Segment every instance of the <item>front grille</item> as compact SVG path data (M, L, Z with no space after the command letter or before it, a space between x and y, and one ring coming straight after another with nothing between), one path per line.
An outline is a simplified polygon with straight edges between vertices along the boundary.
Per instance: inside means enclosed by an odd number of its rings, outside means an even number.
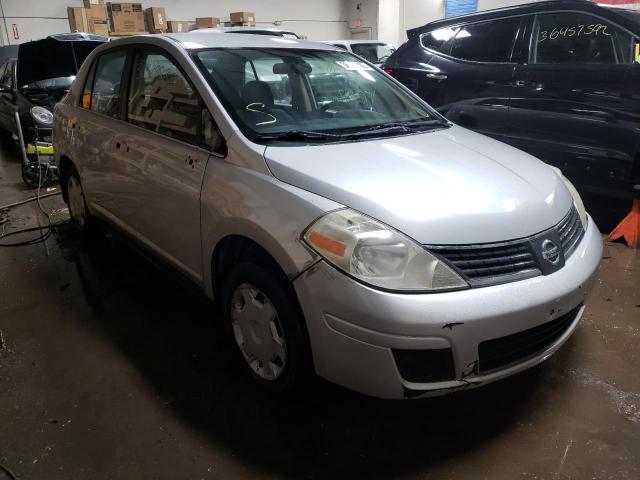
M570 210L569 214L565 216L555 228L559 234L565 259L570 257L581 239L585 232L577 210L575 207Z
M528 238L498 243L464 245L424 246L443 259L459 273L473 287L493 285L524 279L539 275L552 273L564 265L564 260L568 259L579 243L584 234L584 230L575 205L557 225L546 231ZM553 265L545 263L540 250L540 241L547 238L554 239L561 247L563 254L563 261Z
M439 247L429 247L430 250L443 257L460 273L467 279L472 286L480 286L501 283L501 281L511 281L536 276L541 274L529 243L526 240L508 243Z
M479 370L481 374L486 374L498 369L502 369L525 360L538 354L556 341L570 327L582 305L580 305L569 312L551 321L527 330L506 336L485 341L479 344L478 348L479 358Z

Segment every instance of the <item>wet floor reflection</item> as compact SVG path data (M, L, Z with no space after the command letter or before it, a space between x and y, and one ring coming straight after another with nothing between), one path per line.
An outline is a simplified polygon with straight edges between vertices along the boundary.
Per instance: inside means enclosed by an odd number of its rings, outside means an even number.
M101 233L84 239L67 225L58 229L57 240L66 260L75 264L84 296L76 301L89 303L93 315L85 320L89 325L107 336L156 390L160 399L174 414L223 448L253 465L260 465L275 475L335 471L357 475L410 472L464 453L518 424L526 413L552 401L544 392L553 387L557 370L561 370L571 355L571 347L565 348L547 364L499 384L442 398L406 402L382 401L368 398L318 380L291 398L266 395L254 387L235 362L235 353L226 337L214 305L194 288L162 266L141 256L140 252L118 238Z

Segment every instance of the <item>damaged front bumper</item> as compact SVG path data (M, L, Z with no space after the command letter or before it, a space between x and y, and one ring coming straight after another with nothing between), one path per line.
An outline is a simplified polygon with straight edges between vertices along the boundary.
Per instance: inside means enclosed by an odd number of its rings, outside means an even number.
M376 290L353 280L322 261L316 264L297 278L294 285L306 319L316 372L323 378L371 396L394 399L441 394L453 390L481 385L507 377L531 367L547 359L570 337L577 327L584 310L584 304L602 256L602 237L591 219L586 233L575 251L562 269L552 274L500 285L453 292L425 294L398 294ZM409 367L434 371L437 381L415 381L412 371L400 362L399 352L406 356L407 352L419 359L432 359L433 365L421 365L415 362ZM530 354L509 363L509 342L530 346ZM451 358L451 368L439 368L447 358ZM431 356L421 356L426 352L436 352Z

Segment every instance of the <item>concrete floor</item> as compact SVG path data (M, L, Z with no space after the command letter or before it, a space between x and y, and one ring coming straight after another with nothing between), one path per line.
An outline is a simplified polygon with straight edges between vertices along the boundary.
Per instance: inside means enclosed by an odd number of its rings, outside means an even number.
M214 308L202 295L122 242L107 235L86 242L64 225L43 244L0 250L0 462L22 479L129 479L300 478L543 479L640 479L640 373L638 351L640 336L640 256L620 244L609 244L584 320L573 338L545 364L514 378L484 388L435 399L404 402L379 401L318 381L298 398L273 398L255 389L232 360L229 343L223 338ZM19 165L12 150L0 157L0 205L29 195L19 181ZM34 204L10 211L16 225L32 225L39 217ZM61 206L59 197L43 201L47 209Z

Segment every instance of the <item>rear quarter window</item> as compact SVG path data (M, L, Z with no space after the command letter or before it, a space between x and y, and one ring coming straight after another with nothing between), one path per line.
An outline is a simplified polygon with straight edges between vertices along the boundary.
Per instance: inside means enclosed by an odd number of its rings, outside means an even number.
M478 62L497 63L509 62L514 44L521 22L521 17L514 17L481 22L460 27L451 43L450 55L459 59Z
M457 31L457 27L452 28L446 27L422 34L420 39L422 46L431 50L439 52L446 52L446 50L450 40L454 37Z

